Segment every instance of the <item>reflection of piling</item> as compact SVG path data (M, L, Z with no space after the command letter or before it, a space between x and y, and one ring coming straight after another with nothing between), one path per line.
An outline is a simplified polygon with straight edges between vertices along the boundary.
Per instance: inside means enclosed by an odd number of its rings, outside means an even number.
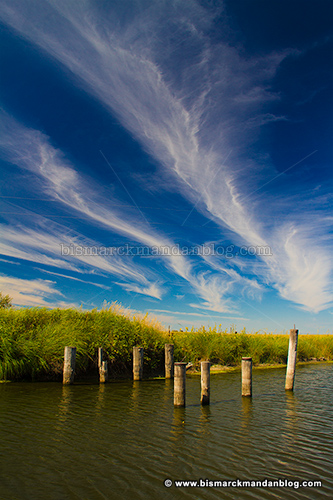
M165 344L165 379L169 379L174 377L174 345L172 344Z
M185 396L186 374L186 363L182 362L174 363L174 406L181 407L185 407Z
M202 361L201 364L201 404L204 405L209 405L210 401L210 362L208 361Z
M74 380L75 369L76 353L76 347L70 347L66 346L64 350L64 356L63 377L63 384L73 384Z
M242 398L242 427L246 427L252 414L253 408L253 403L252 398L244 397L246 398Z
M142 380L143 370L143 358L144 352L142 347L133 347L133 380L135 381Z
M252 358L250 357L243 357L242 360L242 396L252 396Z
M285 390L293 390L294 388L295 373L297 353L298 335L298 329L290 329L289 346L288 355L287 370L286 375Z

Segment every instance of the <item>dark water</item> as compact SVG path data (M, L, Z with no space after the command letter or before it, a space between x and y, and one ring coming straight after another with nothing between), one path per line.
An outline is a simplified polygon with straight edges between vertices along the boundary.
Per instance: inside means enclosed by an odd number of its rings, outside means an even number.
M284 390L285 369L253 370L253 400L240 397L240 373L211 375L211 406L202 408L198 403L200 396L200 376L187 377L187 409L173 409L173 385L167 381L119 382L103 386L78 384L69 388L53 383L12 383L0 384L0 500L33 500L196 499L333 499L333 364L299 367L297 371L295 394L286 394ZM234 488L206 487L166 488L162 482L167 478L174 480L230 480L238 478L245 480L321 480L322 488Z

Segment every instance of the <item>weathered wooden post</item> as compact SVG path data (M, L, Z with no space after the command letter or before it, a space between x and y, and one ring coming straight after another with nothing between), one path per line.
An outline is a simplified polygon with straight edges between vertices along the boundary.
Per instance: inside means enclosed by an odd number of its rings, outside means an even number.
M106 383L108 380L108 365L107 361L103 361L103 348L99 347L101 348L98 348L98 362L99 378L99 382L102 383Z
M76 347L70 347L66 346L64 350L64 355L63 376L63 384L73 384L74 380L75 371L76 351Z
M174 377L174 345L172 344L165 344L165 379L169 379Z
M174 406L179 407L185 407L186 387L186 367L187 363L183 362L178 362L174 364Z
M209 405L210 403L210 362L208 361L202 361L201 364L201 404L204 405Z
M143 358L144 352L142 347L133 347L133 380L135 381L142 380L143 370Z
M101 365L99 368L99 381L100 383L104 383L108 382L108 365L107 361L102 361Z
M103 348L99 347L101 348L98 348L98 368L100 369L101 365L102 367L103 357Z
M298 333L298 329L290 329L289 346L288 353L287 370L286 375L285 390L293 390L294 388L295 372L297 355Z
M242 396L252 396L252 358L250 357L243 357L242 360Z

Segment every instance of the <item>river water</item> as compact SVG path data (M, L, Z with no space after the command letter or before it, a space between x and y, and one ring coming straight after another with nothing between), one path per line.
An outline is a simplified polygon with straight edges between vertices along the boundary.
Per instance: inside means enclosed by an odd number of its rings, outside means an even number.
M295 393L284 392L285 369L253 370L253 399L241 398L240 393L240 372L211 375L211 405L205 408L200 405L200 376L188 376L186 381L187 405L185 409L174 409L173 404L173 383L162 379L142 382L122 381L100 386L96 384L77 384L65 387L57 383L0 383L0 500L82 500L243 499L333 499L333 365L321 364L297 367ZM245 480L322 481L322 487L239 488L205 487L164 487L164 480L219 481L238 479Z

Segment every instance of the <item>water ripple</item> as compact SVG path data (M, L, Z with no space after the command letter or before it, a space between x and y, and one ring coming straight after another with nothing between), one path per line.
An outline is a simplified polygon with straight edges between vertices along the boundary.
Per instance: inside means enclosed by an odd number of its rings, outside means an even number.
M58 384L0 384L0 475L2 500L20 499L25 500L114 500L127 498L159 500L163 498L180 500L188 498L204 500L227 499L255 500L278 499L332 499L333 478L332 395L332 365L305 366L297 372L295 393L284 393L284 370L253 371L253 398L241 398L240 393L240 373L211 375L211 406L200 407L200 377L187 377L187 408L173 408L173 387L170 381L117 382L102 386L79 384L65 388ZM167 478L174 480L232 480L237 478L245 480L283 479L294 480L322 480L323 488L261 488L226 489L216 488L165 488L162 481Z

